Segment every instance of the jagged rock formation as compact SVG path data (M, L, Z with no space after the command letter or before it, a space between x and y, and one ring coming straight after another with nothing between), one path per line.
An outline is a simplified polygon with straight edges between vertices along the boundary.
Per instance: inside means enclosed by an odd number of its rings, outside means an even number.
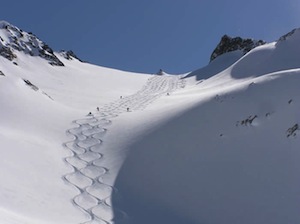
M78 58L76 54L71 50L67 51L64 50L60 51L60 53L65 59L69 60L73 60L73 58L74 58L80 61L80 62L84 62L79 58Z
M220 43L217 46L213 52L210 58L210 62L212 61L219 56L225 53L237 50L240 50L244 52L244 54L245 54L254 48L261 45L265 44L266 42L262 40L244 39L240 37L231 38L230 36L226 35L224 35L221 39Z
M39 56L47 60L49 64L54 65L61 66L65 66L55 55L52 49L46 44L37 38L34 34L25 32L14 26L4 21L0 21L0 55L11 61L17 58L17 57L14 51L21 51L32 56Z
M12 51L9 47L4 46L0 46L0 55L6 58L11 61L15 58L17 57Z

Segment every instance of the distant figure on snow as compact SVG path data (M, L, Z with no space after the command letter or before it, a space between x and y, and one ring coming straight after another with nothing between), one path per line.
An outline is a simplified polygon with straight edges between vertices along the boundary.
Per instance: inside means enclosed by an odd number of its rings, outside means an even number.
M92 116L92 113L90 112L89 111L88 116Z
M120 99L122 99L122 96L120 96Z
M127 107L127 112L129 112L129 107Z
M163 75L163 73L164 73L162 69L158 69L160 70L157 72L157 75Z
M97 111L99 112L99 107L97 107Z

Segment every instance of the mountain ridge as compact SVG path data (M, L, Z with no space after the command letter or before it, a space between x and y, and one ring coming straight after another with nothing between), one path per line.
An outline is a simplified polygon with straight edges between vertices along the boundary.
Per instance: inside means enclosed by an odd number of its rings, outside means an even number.
M51 47L41 40L35 35L33 33L24 31L13 25L5 21L0 21L0 55L16 64L17 54L16 56L15 51L23 52L25 54L35 57L39 56L45 60L51 65L56 66L64 66L64 63L60 60L58 58ZM70 51L62 51L60 52L66 59L71 60L74 58L81 61L75 54L73 51L69 50Z
M54 50L48 45L31 32L26 32L13 25L6 21L2 20L0 23L0 56L4 57L15 64L17 64L17 56L14 51L22 52L31 56L38 56L46 60L50 65L59 66L64 66L64 64L55 54ZM225 33L211 54L209 64L213 61L218 57L224 54L235 51L241 51L243 55L244 55L253 49L260 46L268 43L262 40L257 40L249 38L235 37L231 37ZM65 59L69 60L76 59L83 62L72 50L61 50L58 54L62 55ZM279 44L287 39L292 38L293 34L294 35L300 30L296 28L282 36L278 39L277 44ZM160 74L163 71L159 71Z

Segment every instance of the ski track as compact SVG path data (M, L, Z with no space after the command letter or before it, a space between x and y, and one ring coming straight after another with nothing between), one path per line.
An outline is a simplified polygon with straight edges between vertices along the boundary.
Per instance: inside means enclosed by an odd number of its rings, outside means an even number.
M126 111L128 107L131 111L142 110L155 100L162 96L181 88L185 88L185 80L180 76L162 76L156 75L148 79L147 83L139 91L132 95L123 97L118 100L106 105L99 109L96 114L88 115L84 118L72 121L77 127L66 130L66 134L73 137L71 141L63 143L63 146L68 149L71 155L63 159L67 164L72 167L73 171L63 176L63 180L77 189L79 193L71 199L73 204L86 214L88 220L80 224L114 224L116 221L125 223L128 218L126 213L117 208L113 208L111 204L112 194L118 191L115 187L105 182L102 177L110 171L107 167L102 166L101 161L105 157L101 150L104 137L113 118Z

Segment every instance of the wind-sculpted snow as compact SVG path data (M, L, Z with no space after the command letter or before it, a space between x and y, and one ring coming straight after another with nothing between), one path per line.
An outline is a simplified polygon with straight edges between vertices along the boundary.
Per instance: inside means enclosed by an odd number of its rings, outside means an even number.
M160 97L185 86L185 80L178 76L169 76L168 75L151 77L141 90L134 94L129 96L125 96L116 101L99 108L95 114L90 114L83 118L72 122L77 126L66 131L67 135L72 136L72 140L63 144L72 154L63 160L72 167L73 171L63 176L63 179L78 190L78 194L72 199L72 203L87 215L88 219L81 224L112 224L116 221L125 223L128 218L126 213L118 208L112 208L111 200L112 194L117 194L118 190L113 186L105 181L104 176L111 171L106 167L102 163L103 158L107 156L102 152L102 145L105 141L105 134L109 131L109 127L113 121L114 117L118 116L122 113L128 111L141 110Z

